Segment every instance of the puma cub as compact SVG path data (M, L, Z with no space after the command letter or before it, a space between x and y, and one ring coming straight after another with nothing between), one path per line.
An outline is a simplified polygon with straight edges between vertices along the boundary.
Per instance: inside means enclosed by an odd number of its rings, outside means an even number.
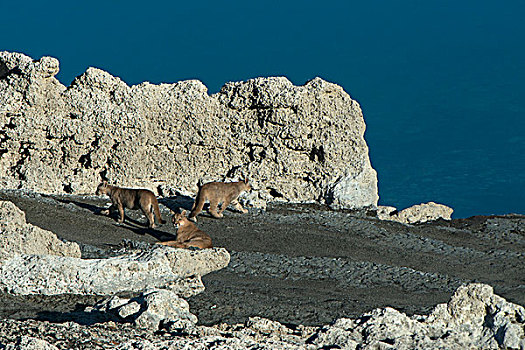
M223 216L222 212L227 208L230 203L234 204L235 208L243 213L248 212L237 200L237 198L241 192L251 190L251 187L248 181L246 177L244 181L224 183L225 182L212 182L202 185L199 190L191 212L188 218L196 223L196 217L202 210L204 205L207 200L210 202L209 212L213 217L218 218L224 217ZM217 211L220 202L222 203L221 208Z
M182 213L173 213L172 221L177 230L177 239L171 241L159 242L156 244L160 244L173 247L182 248L196 247L204 249L205 248L212 248L212 241L210 236L198 228L193 222L189 221L186 215L185 209Z
M160 215L159 205L156 197L152 191L145 189L139 189L125 188L109 185L107 181L104 181L98 185L96 192L97 195L107 195L110 197L112 204L108 209L102 211L101 214L108 216L113 208L118 208L120 216L118 223L124 223L124 208L133 209L141 209L148 220L150 228L155 228L154 213L160 223L163 224L167 222Z

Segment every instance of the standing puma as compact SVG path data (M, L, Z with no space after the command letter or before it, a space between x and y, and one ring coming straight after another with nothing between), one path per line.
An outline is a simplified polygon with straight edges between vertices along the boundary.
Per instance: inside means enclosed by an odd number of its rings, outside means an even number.
M195 247L203 249L206 248L212 248L212 241L210 236L201 230L193 223L186 218L186 213L185 209L181 214L175 213L173 214L172 221L177 229L177 239L172 241L158 242L157 244L180 248L184 248Z
M222 218L223 216L222 212L227 208L230 203L234 204L237 210L241 211L242 213L246 213L247 211L237 200L237 198L242 191L249 191L251 187L246 177L244 181L224 183L225 182L212 182L204 184L200 187L191 212L188 218L196 223L196 217L202 210L204 205L207 200L210 202L209 213L216 218ZM217 211L219 203L222 203L221 208Z
M124 208L135 209L141 209L148 220L150 228L155 228L154 213L160 223L163 224L167 222L160 215L159 205L156 197L152 191L145 189L122 188L115 186L109 185L107 181L104 181L98 185L96 192L97 195L108 195L112 201L112 205L107 209L100 212L104 215L109 215L112 208L118 208L120 216L118 223L124 223Z

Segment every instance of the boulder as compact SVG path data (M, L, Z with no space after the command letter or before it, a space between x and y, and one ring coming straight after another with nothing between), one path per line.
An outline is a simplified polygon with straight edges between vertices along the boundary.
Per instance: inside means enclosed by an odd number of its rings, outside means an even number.
M171 331L177 331L179 332L192 329L197 322L197 317L189 312L189 304L175 293L168 290L160 289L158 290L149 290L142 293L138 296L130 299L125 299L115 296L102 300L94 306L86 309L87 312L101 312L112 316L116 322L131 322L137 327L155 332L162 328Z
M11 258L17 254L36 255L54 255L66 257L80 258L81 254L79 245L73 242L65 242L61 240L52 232L40 228L26 222L25 213L14 204L8 201L0 201L0 260Z
M186 297L191 296L203 291L204 287L200 277L208 273L225 267L229 263L230 255L224 248L218 248L198 250L178 249L161 246L156 246L150 249L116 257L104 259L82 259L49 255L36 256L32 255L17 255L4 261L0 266L0 290L13 295L44 295L48 296L69 294L91 296L111 296L115 294L135 294L151 288L164 288Z
M364 139L365 125L360 106L338 85L316 78L301 86L295 86L285 77L260 78L225 84L218 93L211 95L200 81L192 80L169 84L154 85L147 82L130 87L120 79L96 68L89 68L66 88L54 76L59 70L59 61L47 56L35 61L21 53L0 52L0 184L7 188L20 188L46 193L92 194L99 181L105 177L119 186L152 188L162 195L197 192L197 182L218 181L248 177L256 194L246 201L258 207L270 200L325 203L337 208L375 207L377 203L377 176L369 160L368 147Z
M375 349L379 348L412 349L450 349L455 348L498 349L502 348L515 349L525 348L525 309L521 306L508 302L501 297L494 294L491 286L476 283L462 286L458 288L447 304L438 304L429 316L416 315L409 317L392 308L376 309L355 319L339 319L334 324L323 327L313 338L312 343L321 348L341 347L347 349Z
M422 223L430 221L434 221L438 219L451 220L451 216L453 212L453 209L445 205L431 202L430 202L412 206L398 212L396 208L389 206L379 206L377 212L378 219L387 220L400 222L406 224Z

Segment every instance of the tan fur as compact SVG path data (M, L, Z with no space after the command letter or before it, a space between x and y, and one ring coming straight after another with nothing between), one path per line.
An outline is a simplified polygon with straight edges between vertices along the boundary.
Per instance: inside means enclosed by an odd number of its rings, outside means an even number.
M180 248L184 248L195 247L203 249L206 248L212 248L212 241L210 236L201 230L192 222L186 217L186 210L181 213L174 213L172 220L173 224L177 227L177 239L172 241L158 242L157 244Z
M206 201L210 202L209 212L213 217L218 218L224 217L222 213L228 206L231 202L241 213L246 213L247 211L237 200L237 198L242 191L249 191L251 187L247 179L243 181L226 183L222 182L213 182L204 184L200 187L191 212L188 218L196 222L196 216L201 212ZM217 210L220 203L222 203L220 209Z
M125 188L109 185L106 180L98 185L96 193L98 195L108 195L112 201L112 205L107 209L101 212L103 215L109 215L112 208L117 208L119 212L119 223L124 223L124 208L133 209L141 209L145 216L147 217L150 228L155 228L154 213L160 223L164 224L166 221L162 219L157 199L155 195L152 191L145 189L139 189Z

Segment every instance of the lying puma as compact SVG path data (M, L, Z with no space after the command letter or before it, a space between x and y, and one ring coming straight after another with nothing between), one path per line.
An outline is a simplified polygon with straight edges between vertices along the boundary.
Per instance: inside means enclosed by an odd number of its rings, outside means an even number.
M207 200L210 202L209 212L213 217L218 218L224 217L223 216L222 212L227 208L230 203L234 204L235 208L243 213L248 212L237 200L237 198L242 191L249 191L251 187L246 177L243 181L226 183L222 182L212 182L202 185L199 190L191 212L188 218L196 223L196 217L202 210L204 205ZM220 202L222 203L221 208L217 211Z
M109 185L107 181L104 181L98 185L96 192L97 195L108 195L112 202L111 206L107 209L102 211L101 214L108 216L113 208L118 208L120 216L118 223L124 223L124 208L135 209L141 209L148 220L150 228L155 228L155 224L153 210L159 222L163 224L167 222L160 215L159 205L156 197L152 191L145 189L122 188L115 186Z
M186 213L185 209L181 214L173 213L172 221L177 229L177 239L171 241L159 242L156 244L160 244L173 247L182 248L196 247L204 249L205 248L212 248L212 242L211 237L201 230L193 223L186 218Z

